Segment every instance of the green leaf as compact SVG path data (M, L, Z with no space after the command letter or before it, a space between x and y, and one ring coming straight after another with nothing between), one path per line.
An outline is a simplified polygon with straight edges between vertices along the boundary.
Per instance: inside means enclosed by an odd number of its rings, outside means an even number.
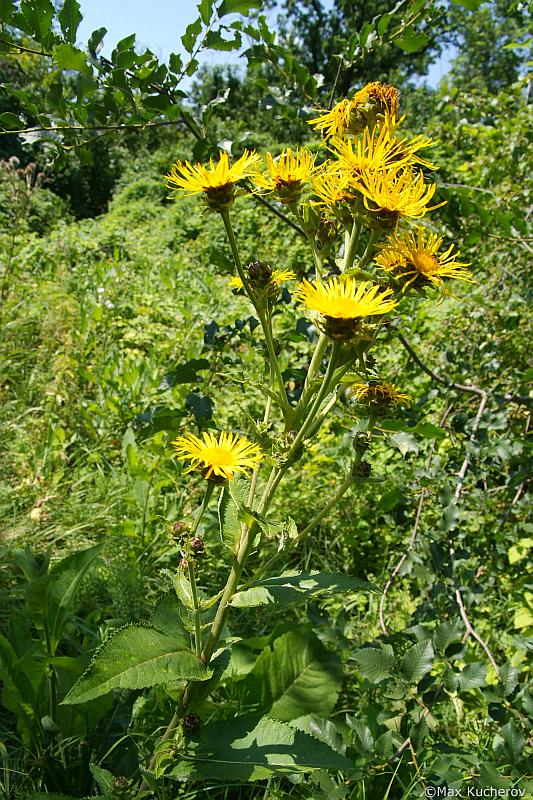
M17 130L25 127L25 123L17 114L10 112L4 112L0 114L0 127L5 130Z
M184 35L180 38L185 49L188 53L192 53L199 35L202 30L202 19L199 17L188 25Z
M403 33L401 38L393 40L395 44L406 53L413 53L418 51L425 47L429 41L429 37L424 33L417 34L414 30L409 29Z
M171 592L167 592L159 598L150 620L150 625L166 635L171 637L185 649L190 649L191 637L184 624L181 617L182 606L175 594Z
M411 429L412 432L424 438L433 439L444 439L447 433L441 428L429 422L421 422Z
M171 369L164 379L164 385L169 387L180 384L195 382L200 382L202 379L198 372L204 370L209 369L211 363L206 359L198 359L194 358Z
M520 730L516 726L513 720L511 720L503 726L501 731L505 744L506 751L511 761L511 764L516 765L520 760L525 744L525 738Z
M370 757L373 753L374 741L371 731L363 722L347 715L346 716L346 721L348 725L354 732L353 741L353 745L359 754L366 758Z
M234 13L238 13L246 15L250 10L257 8L261 8L262 4L262 0L223 0L218 9L218 16L221 18L226 15Z
M191 651L183 649L181 644L163 633L149 626L135 624L124 627L110 635L94 656L90 666L72 688L64 700L63 704L76 704L86 702L117 688L130 689L139 689L172 683L179 680L207 680L212 674L198 658Z
M235 478L225 486L221 493L218 508L219 527L221 539L228 548L234 551L240 539L242 524L242 517L240 511L246 505L249 488L249 483L245 480L241 478Z
M287 721L312 713L327 717L334 708L342 683L342 669L339 657L326 649L314 634L307 630L296 629L278 637L271 646L263 651L243 682L248 703L257 704L263 713L280 720Z
M518 684L519 674L519 669L513 666L508 662L501 667L499 675L504 695L506 697L512 694Z
M413 436L403 431L400 431L389 436L389 443L398 448L404 457L409 452L417 453L419 449L419 446Z
M230 51L240 48L242 40L239 32L235 32L235 35L233 39L224 39L219 31L209 31L205 38L205 47L212 50L223 51Z
M79 25L83 18L78 0L64 0L63 5L57 16L63 34L66 40L72 44L76 42L76 36Z
M392 647L388 645L381 644L379 648L371 647L361 649L356 652L353 657L362 675L373 683L379 683L384 679L391 676L394 670L395 664L395 659Z
M9 24L10 21L13 14L16 9L15 5L14 0L0 0L0 22L5 25Z
M211 418L213 414L213 402L208 396L195 392L194 392L187 395L185 399L185 407L192 412L196 423L200 425Z
M103 40L108 30L104 27L101 27L92 32L88 42L88 48L91 55L95 58L97 57L98 53L101 48Z
M105 769L94 764L90 764L90 771L104 798L108 799L114 797L113 787L114 777L112 773Z
M338 573L330 573L318 572L288 572L278 576L259 581L255 587L238 592L234 596L230 604L236 607L251 607L278 602L289 602L306 598L318 592L341 593L359 591L376 591L373 585L360 579Z
M72 602L87 571L94 563L100 554L104 544L100 544L83 551L72 554L61 561L51 569L49 576L50 580L45 597L45 617L49 638L50 654L54 655L62 635L69 607Z
M31 34L39 43L43 44L47 43L50 37L52 27L52 23L55 15L55 9L51 0L23 0L20 4L20 13L17 17L17 23L26 32Z
M464 633L464 624L460 618L455 618L455 619L445 621L438 626L435 632L433 639L434 644L437 649L444 652L451 643L461 639Z
M483 4L484 0L452 0L452 3L459 5L471 11L475 11Z
M85 54L71 44L65 43L54 47L53 52L54 57L57 64L61 69L72 70L87 74L91 73L91 68L87 63Z
M265 716L251 715L217 722L205 727L201 735L194 761L181 761L169 772L169 776L180 779L196 775L204 779L250 781L266 779L273 774L291 774L322 769L353 771L353 765L349 760L323 743L283 722Z
M205 25L209 25L213 11L213 0L200 0L198 7L198 11L202 20Z
M430 640L418 643L408 649L402 661L402 673L407 682L412 683L416 683L433 667L434 657L434 653L433 646Z
M475 663L468 664L458 677L461 690L466 690L480 687L485 685L486 674L487 670L486 664L482 662L473 662Z

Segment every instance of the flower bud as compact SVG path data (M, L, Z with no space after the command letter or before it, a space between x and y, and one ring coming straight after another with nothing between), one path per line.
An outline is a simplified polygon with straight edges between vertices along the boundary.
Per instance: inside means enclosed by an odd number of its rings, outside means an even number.
M196 536L190 539L190 547L193 552L198 555L203 553L205 548L205 544L203 539Z
M114 796L119 798L124 796L128 789L130 784L129 780L124 776L119 776L113 779L111 790L113 795Z
M188 735L192 735L196 733L200 730L201 724L201 720L197 715L193 714L187 714L183 719L182 725L184 732Z
M272 276L272 269L267 263L260 261L250 262L247 268L251 285L255 288L264 288L270 283Z

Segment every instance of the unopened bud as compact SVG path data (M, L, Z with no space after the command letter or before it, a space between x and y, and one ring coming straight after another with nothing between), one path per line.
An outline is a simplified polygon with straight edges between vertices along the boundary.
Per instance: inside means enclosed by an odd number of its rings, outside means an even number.
M123 797L127 791L129 787L129 780L124 776L119 776L113 779L112 786L112 794L116 797Z
M196 536L190 539L190 547L193 552L197 554L200 554L204 552L205 546L204 540L201 538Z
M272 269L266 262L256 261L249 264L247 268L251 285L257 287L265 287L270 283L272 275Z
M182 725L185 733L189 735L193 734L198 732L201 726L201 721L197 715L193 714L189 714L184 717Z
M180 539L188 533L190 529L189 525L183 521L178 521L172 524L172 533L175 539Z
M188 567L188 563L187 559L181 559L179 563L179 566L182 571L187 571Z

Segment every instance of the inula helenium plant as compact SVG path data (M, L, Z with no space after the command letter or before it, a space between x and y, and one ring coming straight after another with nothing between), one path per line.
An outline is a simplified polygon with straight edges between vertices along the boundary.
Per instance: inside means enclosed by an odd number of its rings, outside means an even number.
M263 334L268 381L257 393L264 398L264 415L251 426L245 418L237 431L184 429L170 445L185 467L180 480L204 486L203 501L190 518L174 523L173 534L182 554L170 579L174 590L162 598L149 626L129 625L109 637L64 702L82 704L112 689L165 686L175 702L175 711L144 773L141 791L152 787L155 777L165 775L181 779L196 775L254 780L276 772L292 774L321 768L350 769L349 759L323 741L289 724L290 712L272 702L264 714L262 698L252 699L250 714L215 722L202 718L202 700L213 690L230 663L235 637L231 631L233 611L307 597L316 592L365 592L373 590L366 582L335 573L288 571L288 556L311 534L325 513L372 474L368 456L376 423L393 408L410 404L410 395L379 372L380 337L394 335L394 323L409 292L438 301L452 279L470 280L465 262L431 230L427 215L441 204L435 201L436 186L425 173L437 167L422 154L433 142L420 134L411 138L403 131L397 89L375 81L309 122L324 138L317 152L298 147L263 157L246 149L234 162L225 151L206 165L177 161L165 177L171 196L198 195L198 207L220 217L233 257L235 271L226 288L245 296ZM353 443L352 466L340 477L337 490L322 501L305 527L276 504L276 493L291 470L299 470L299 460L313 458L313 442L339 402L350 404L361 425ZM241 205L257 193L280 205L306 235L309 257L297 274L282 263L274 265L253 259L241 249L233 224ZM301 340L308 349L305 381L298 397L289 391L284 350L278 335L279 320L288 304L280 301L281 292L306 315L316 333ZM227 556L227 577L223 586L199 586L198 565L209 543L200 534L203 516L216 505ZM277 541L277 550L268 560L259 556L262 539ZM227 740L231 734L233 763L228 767Z

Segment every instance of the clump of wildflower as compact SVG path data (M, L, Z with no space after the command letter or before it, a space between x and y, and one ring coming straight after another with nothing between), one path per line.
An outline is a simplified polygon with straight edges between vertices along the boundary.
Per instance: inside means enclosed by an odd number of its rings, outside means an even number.
M237 472L245 474L250 470L254 469L264 456L259 446L244 438L232 433L220 432L218 440L212 432L203 432L201 439L191 433L176 439L171 445L176 449L178 458L184 460L188 460L192 463L189 472L196 468L201 469L206 479L214 479L231 480Z
M172 165L169 172L165 177L167 188L174 190L181 190L187 194L203 194L209 207L220 211L232 205L235 198L235 188L238 183L256 173L260 156L256 153L245 150L241 157L231 166L227 152L221 151L217 164L211 158L208 169L199 163L192 165L189 161L183 162L179 161Z
M469 271L465 269L469 263L457 261L460 252L453 253L454 247L453 243L447 250L439 254L444 239L423 226L417 226L414 231L408 231L399 236L395 235L391 236L374 259L376 264L402 282L404 292L412 285L418 289L431 284L438 288L444 287L444 278L452 278L472 282Z

